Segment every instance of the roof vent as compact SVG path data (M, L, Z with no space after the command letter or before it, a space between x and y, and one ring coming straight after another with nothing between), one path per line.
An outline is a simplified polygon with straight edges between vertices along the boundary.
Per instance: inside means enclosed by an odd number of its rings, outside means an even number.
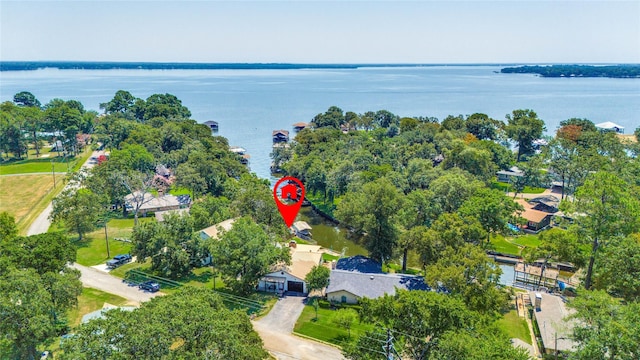
M374 276L372 274L370 277L371 280L374 280Z

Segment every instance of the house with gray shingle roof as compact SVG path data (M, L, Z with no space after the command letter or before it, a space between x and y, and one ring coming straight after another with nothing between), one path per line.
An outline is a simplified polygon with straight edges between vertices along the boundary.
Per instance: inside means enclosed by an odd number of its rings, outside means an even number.
M330 276L329 285L326 289L326 294L328 301L333 302L355 304L361 298L365 297L373 299L381 297L385 294L394 295L397 289L414 290L430 290L430 288L424 281L423 277L401 274L373 273L365 273L356 271L338 270L332 270Z

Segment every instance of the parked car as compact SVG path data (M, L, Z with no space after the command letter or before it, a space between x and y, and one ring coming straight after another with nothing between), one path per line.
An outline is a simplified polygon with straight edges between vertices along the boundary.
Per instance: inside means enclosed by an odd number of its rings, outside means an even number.
M121 255L117 255L111 260L107 261L107 267L112 269L118 267L131 261L132 259L131 255L129 254L119 254Z
M144 290L151 292L156 292L160 290L160 286L157 282L151 281L147 281L140 284L139 285L139 289Z

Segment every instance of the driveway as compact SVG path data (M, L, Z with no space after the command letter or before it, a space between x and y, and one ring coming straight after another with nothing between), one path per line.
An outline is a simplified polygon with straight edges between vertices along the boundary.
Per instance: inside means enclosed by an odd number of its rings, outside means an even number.
M304 297L289 296L280 299L267 315L259 320L253 322L254 328L263 340L265 348L276 358L280 360L301 359L317 360L340 359L344 359L339 349L317 342L292 335L293 329L298 318L301 314L304 308Z
M292 333L293 329L298 318L301 314L304 308L304 297L286 296L287 297L280 298L268 314L259 320L257 321L271 330L288 334Z

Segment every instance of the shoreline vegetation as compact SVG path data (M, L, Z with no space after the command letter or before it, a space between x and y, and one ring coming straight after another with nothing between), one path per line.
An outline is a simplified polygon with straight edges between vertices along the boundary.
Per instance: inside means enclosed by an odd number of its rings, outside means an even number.
M509 67L501 69L501 73L537 74L543 77L596 77L619 78L640 78L640 65L636 64L623 64L619 65L605 65L601 66L587 65L554 65L546 66L530 65L513 67Z

